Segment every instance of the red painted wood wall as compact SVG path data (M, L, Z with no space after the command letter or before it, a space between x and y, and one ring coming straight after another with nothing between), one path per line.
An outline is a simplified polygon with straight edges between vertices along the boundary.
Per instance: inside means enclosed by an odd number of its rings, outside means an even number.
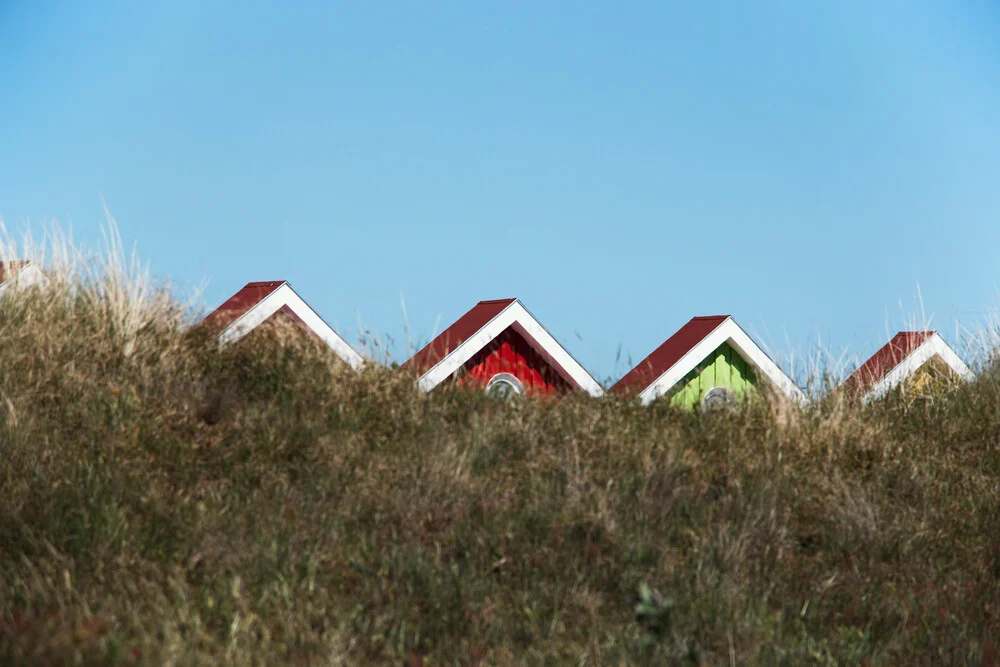
M532 395L561 393L572 389L571 385L556 372L529 344L521 335L512 328L508 328L470 359L463 367L463 373L458 382L465 385L483 386L498 373L509 373L515 376L523 385L527 394Z

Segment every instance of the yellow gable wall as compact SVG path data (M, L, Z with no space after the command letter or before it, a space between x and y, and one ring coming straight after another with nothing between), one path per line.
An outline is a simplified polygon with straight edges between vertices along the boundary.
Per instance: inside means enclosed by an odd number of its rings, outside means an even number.
M921 366L908 378L901 384L901 392L907 395L916 396L932 396L948 390L952 387L959 378L954 372L939 356L935 355Z

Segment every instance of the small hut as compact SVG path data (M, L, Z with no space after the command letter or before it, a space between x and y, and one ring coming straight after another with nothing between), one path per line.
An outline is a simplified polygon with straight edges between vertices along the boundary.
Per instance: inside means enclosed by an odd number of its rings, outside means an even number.
M898 333L854 372L842 385L849 394L866 402L882 397L898 387L915 395L932 395L939 386L951 384L955 380L967 380L973 376L966 364L936 331L904 331Z
M216 331L219 343L224 345L236 342L262 326L292 324L323 342L341 359L356 370L364 364L363 358L298 295L287 281L278 281L250 282L206 317L200 325L209 327Z
M15 285L24 287L31 286L44 286L49 280L37 265L31 260L12 260L0 262L0 295Z
M556 340L516 298L480 302L437 336L402 366L418 374L418 387L426 392L449 380L461 385L480 387L492 394L507 396L556 394L571 391L583 391L593 396L602 396L603 388Z
M677 407L706 409L733 403L749 395L763 383L767 383L781 395L798 402L805 402L805 396L799 388L729 315L693 318L638 364L612 387L611 391L627 395L636 395L645 406L662 397Z

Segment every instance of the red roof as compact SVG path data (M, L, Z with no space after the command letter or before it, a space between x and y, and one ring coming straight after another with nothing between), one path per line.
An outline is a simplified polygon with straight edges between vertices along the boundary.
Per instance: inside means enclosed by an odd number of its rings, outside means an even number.
M8 280L15 274L29 264L32 260L15 260L11 261L0 262L0 285Z
M677 363L681 358L731 316L726 315L694 317L611 387L610 391L622 393L637 393L646 389L658 378Z
M421 374L429 370L482 328L516 300L515 298L481 301L407 361L403 364L403 368L412 368Z
M204 324L225 327L249 311L286 282L285 280L273 281L250 282L211 313L201 322Z
M853 393L863 394L869 390L908 357L912 353L936 333L933 331L908 331L897 333L890 341L873 355L844 382L844 388Z

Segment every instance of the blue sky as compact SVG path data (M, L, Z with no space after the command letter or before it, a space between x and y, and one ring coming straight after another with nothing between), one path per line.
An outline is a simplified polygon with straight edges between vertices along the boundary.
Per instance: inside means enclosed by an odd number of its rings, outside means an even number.
M874 350L913 307L918 283L934 324L953 340L956 321L973 327L997 306L997 250L1000 244L1000 7L993 2L867 1L721 3L337 3L171 2L39 3L0 1L0 213L10 228L56 218L85 240L98 241L104 201L154 273L184 292L209 279L204 301L210 310L247 281L284 278L350 340L362 325L396 337L398 358L408 356L399 294L404 296L414 340L422 343L480 299L518 296L586 367L603 379L628 369L614 364L619 344L637 362L694 314L730 313L780 351L822 343L863 355Z

